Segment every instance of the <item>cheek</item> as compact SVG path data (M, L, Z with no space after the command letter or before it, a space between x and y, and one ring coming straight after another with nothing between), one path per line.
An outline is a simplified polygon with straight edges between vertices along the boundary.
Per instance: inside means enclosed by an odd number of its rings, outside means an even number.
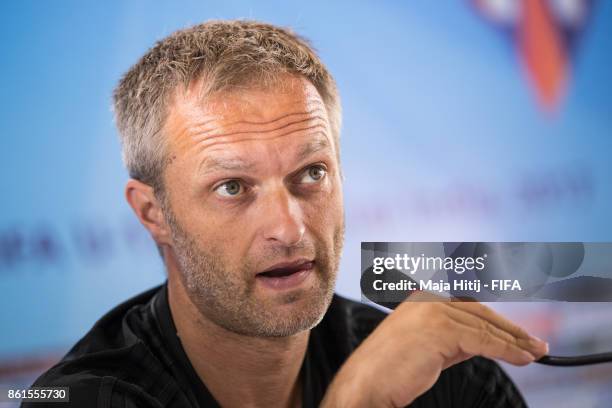
M322 194L312 201L305 202L305 215L308 223L310 223L311 228L317 231L324 236L333 236L334 233L343 222L343 200L341 188L337 187L324 194Z
M243 254L249 245L245 228L248 223L239 217L225 218L221 220L217 218L213 220L203 221L200 227L201 244L207 247L213 249L218 255L223 257L231 265L235 257L241 258L236 254Z
M223 260L224 265L233 266L234 254L244 253L244 248L249 247L246 241L245 226L249 224L244 217L233 214L231 215L208 208L200 202L196 200L184 200L177 205L181 208L176 211L175 215L183 230L187 232L196 242L199 247L209 253Z

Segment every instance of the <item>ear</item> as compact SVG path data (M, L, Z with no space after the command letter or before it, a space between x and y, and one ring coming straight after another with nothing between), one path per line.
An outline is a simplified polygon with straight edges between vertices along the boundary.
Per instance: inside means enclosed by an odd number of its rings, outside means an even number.
M163 215L162 208L155 195L153 188L147 184L131 178L127 183L125 193L127 201L142 224L149 232L158 245L170 244L170 232Z

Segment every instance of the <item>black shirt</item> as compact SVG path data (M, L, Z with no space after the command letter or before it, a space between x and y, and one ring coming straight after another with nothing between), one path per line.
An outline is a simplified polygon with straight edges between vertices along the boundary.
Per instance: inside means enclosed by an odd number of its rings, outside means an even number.
M174 408L219 407L217 403L195 372L182 347L171 316L167 298L167 285L165 284L143 293L117 306L99 320L87 334L76 344L60 362L38 378L33 386L69 386L70 403L23 403L23 407L41 408L45 406L104 408L161 407ZM375 308L334 295L332 302L321 323L312 330L301 372L304 408L317 407L334 375L353 350L370 334L386 315ZM414 408L437 407L480 407L493 408L526 406L518 390L499 366L493 361L476 357L445 370L432 388L411 404Z

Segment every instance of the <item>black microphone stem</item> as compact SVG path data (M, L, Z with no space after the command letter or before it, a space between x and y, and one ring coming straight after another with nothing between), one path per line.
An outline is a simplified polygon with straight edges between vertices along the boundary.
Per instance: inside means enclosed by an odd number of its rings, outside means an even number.
M546 355L535 361L540 364L552 366L582 366L589 365L612 362L612 352L606 352L608 353L603 353L579 356L556 356Z

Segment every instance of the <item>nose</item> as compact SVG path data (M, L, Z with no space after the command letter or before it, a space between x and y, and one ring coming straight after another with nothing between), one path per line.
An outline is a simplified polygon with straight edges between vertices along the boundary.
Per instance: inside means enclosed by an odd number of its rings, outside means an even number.
M298 200L294 197L284 187L280 187L269 193L267 198L263 204L264 238L269 241L274 241L288 247L297 245L303 238L305 231L305 226L303 222L303 212Z

